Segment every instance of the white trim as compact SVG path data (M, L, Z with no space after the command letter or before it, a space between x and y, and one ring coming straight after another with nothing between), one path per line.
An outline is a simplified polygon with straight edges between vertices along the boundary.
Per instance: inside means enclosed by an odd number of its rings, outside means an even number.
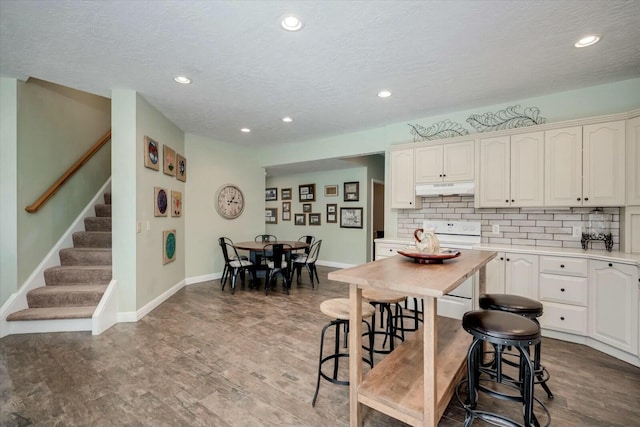
M9 325L15 322L5 322L9 314L28 308L26 296L27 292L38 287L44 286L44 272L48 267L60 266L59 255L59 251L64 248L73 247L73 232L84 231L84 218L96 215L93 210L100 199L104 197L104 193L110 188L111 178L108 178L101 188L60 238L26 280L15 293L10 296L0 310L0 337L8 335L16 328ZM54 323L64 325L61 321L66 319L57 319ZM30 323L43 321L35 321L31 320ZM91 325L89 328L84 330L92 330ZM68 329L76 331L80 329ZM44 332L55 332L53 331L41 331ZM67 319L70 320L79 320L77 319ZM54 322L52 319L47 321Z
M175 285L152 300L144 306L134 312L118 312L117 315L118 323L136 322L144 317L153 310L159 306L174 294L184 287L187 282L183 279Z
M203 275L191 277L185 279L186 285L190 285L208 281L216 280L221 278L222 277L222 273L220 272L218 273L211 273Z
M324 266L338 268L348 268L356 266L356 264L352 264L342 263L330 261L323 261L319 260L315 263L322 266Z
M7 322L9 325L9 334L45 333L60 332L91 331L91 319L87 318L80 319L59 319L37 320L28 320Z
M117 323L118 314L117 311L118 307L117 294L117 284L116 280L111 280L100 301L92 317L92 335L99 335L112 326Z

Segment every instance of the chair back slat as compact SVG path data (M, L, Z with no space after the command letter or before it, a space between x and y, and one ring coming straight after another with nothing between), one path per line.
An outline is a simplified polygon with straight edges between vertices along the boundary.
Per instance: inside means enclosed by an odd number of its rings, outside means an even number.
M318 258L322 240L318 240L311 246L308 257L307 258L307 263L314 263L316 262Z
M277 237L275 235L265 234L258 234L254 239L255 242L261 243L272 242L277 241Z

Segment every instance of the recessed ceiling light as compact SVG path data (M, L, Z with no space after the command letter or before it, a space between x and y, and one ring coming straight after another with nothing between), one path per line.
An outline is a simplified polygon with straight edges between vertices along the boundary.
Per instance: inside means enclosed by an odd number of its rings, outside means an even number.
M301 29L303 25L302 21L296 16L294 15L285 15L281 20L281 24L282 28L288 31L297 31Z
M184 76L176 76L175 78L174 76L174 81L181 84L190 84L191 82L192 81L188 78Z
M387 90L383 90L379 92L378 92L377 96L381 98L386 98L391 96L391 92Z
M293 119L292 118L287 116L288 117L284 117L283 116L282 121L288 123L293 122Z
M595 44L600 40L600 36L596 35L590 35L583 37L573 45L577 48L581 48L590 46Z
M251 131L251 129L247 128L241 128L240 131L246 133L252 132Z

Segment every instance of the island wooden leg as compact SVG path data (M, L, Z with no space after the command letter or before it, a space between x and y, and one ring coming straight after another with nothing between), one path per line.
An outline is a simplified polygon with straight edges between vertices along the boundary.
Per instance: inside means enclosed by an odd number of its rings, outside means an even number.
M478 278L479 276L479 289L478 300L480 296L481 295L486 293L486 264L480 268L479 271Z
M358 401L358 388L362 380L362 297L362 290L355 284L350 284L350 297L349 354L350 408L350 427L362 427L363 423L362 416L362 406Z
M424 426L437 426L438 422L437 409L437 398L436 381L437 363L436 359L437 353L437 299L432 297L425 297L423 308L423 326L424 334L423 351L424 355L423 359L424 379L424 409L423 422Z

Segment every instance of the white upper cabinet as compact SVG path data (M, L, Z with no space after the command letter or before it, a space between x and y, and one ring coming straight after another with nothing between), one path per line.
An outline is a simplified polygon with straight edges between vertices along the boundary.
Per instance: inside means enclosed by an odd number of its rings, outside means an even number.
M434 145L420 147L415 149L415 161L416 183L461 182L474 180L474 141L463 141L465 142Z
M640 206L640 117L635 117L627 121L626 135L627 143L626 147L627 151L626 157L627 161L627 206Z
M510 206L510 136L480 139L480 158L479 191L479 207L505 207Z
M413 209L421 207L421 202L416 200L414 175L414 148L391 150L390 155L391 196L391 208L406 209Z
M625 121L612 122L583 126L583 206L625 206L625 147L626 143L625 136Z
M544 164L544 149L543 132L535 132L531 133L497 137L480 140L480 164L479 207L517 207L542 206L543 202Z
M582 202L582 126L569 128L545 131L545 181L544 206L580 206Z
M536 132L532 133L515 135L511 136L511 170L510 174L511 178L511 206L525 207L536 206L542 206L544 201L544 132Z
M617 121L576 127L545 131L545 206L623 206L625 202L625 121Z

